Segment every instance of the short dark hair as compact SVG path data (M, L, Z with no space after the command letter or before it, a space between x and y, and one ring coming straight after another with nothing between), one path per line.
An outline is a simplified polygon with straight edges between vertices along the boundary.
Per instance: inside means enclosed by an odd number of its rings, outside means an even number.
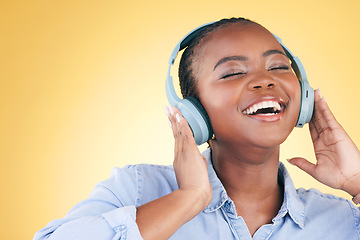
M249 24L251 23L258 24L251 20L244 18L229 18L227 19L223 19L208 25L189 43L187 48L184 51L181 57L178 73L181 92L184 98L191 96L192 97L198 98L198 95L196 87L197 80L194 72L195 70L193 64L195 60L195 54L198 49L197 47L201 44L204 43L213 32L235 23Z

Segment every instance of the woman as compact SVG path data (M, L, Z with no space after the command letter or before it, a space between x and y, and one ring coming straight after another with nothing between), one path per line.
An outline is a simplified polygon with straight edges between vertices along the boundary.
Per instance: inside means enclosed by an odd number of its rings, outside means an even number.
M210 148L201 155L192 136L191 130L179 111L173 107L165 108L170 121L175 140L175 157L173 167L146 165L129 166L122 169L114 169L111 178L97 185L90 197L73 208L64 219L56 220L38 232L34 239L227 239L360 239L359 210L351 202L329 195L324 195L315 190L296 190L283 164L279 163L279 146L288 137L295 125L298 117L301 98L299 82L282 47L269 31L257 23L241 18L222 20L208 27L193 40L183 54L179 70L180 83L184 97L192 96L199 100L209 116L214 136L209 142ZM317 160L316 166L303 158L294 158L289 161L330 187L344 190L356 198L360 191L360 152L333 116L320 92L316 89L314 115L309 125ZM265 106L273 111L260 111Z

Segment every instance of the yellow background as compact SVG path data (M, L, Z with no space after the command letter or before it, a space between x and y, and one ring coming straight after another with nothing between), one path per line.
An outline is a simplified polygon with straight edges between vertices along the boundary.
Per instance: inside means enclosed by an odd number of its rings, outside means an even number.
M360 54L359 1L307 1L213 0L203 1L186 0L178 1L136 1L87 1L69 0L62 1L34 0L30 1L2 0L0 4L0 120L1 198L0 239L31 239L35 232L54 219L63 217L70 208L87 197L96 183L109 177L112 167L138 163L171 164L173 155L173 138L162 107L167 103L164 88L168 59L174 46L186 33L199 25L225 17L244 16L260 23L282 38L285 44L302 60L313 88L319 87L336 116L356 143L360 146L359 111L358 105L360 84L358 59ZM295 156L304 156L314 162L314 156L308 132L306 128L296 129L282 147L281 160ZM314 188L348 198L347 194L327 188L296 168L285 163L292 174L296 187Z

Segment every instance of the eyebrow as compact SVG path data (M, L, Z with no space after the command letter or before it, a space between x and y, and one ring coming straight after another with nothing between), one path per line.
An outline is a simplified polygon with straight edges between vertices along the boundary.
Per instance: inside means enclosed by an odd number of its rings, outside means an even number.
M235 60L240 61L246 61L249 59L245 56L228 56L230 57L225 57L223 58L215 65L213 70L214 70L221 64L226 62Z
M279 54L283 55L287 57L287 55L281 51L279 50L275 50L275 49L273 50L269 50L264 53L263 52L263 57L267 57L267 56L275 54Z
M222 58L219 62L215 65L213 70L214 70L220 65L223 63L230 61L236 60L239 61L247 61L248 59L248 57L239 55L241 56L231 56ZM279 54L283 55L287 57L287 55L281 51L279 50L271 49L273 50L269 50L265 52L264 52L262 56L265 57L275 54Z

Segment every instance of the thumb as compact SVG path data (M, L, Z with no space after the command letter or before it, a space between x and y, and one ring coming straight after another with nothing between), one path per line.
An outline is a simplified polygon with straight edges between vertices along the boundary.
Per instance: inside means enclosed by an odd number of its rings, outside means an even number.
M307 173L313 177L315 176L315 171L316 165L310 162L304 158L298 157L294 157L296 158L287 159L287 161L291 164L296 166Z

